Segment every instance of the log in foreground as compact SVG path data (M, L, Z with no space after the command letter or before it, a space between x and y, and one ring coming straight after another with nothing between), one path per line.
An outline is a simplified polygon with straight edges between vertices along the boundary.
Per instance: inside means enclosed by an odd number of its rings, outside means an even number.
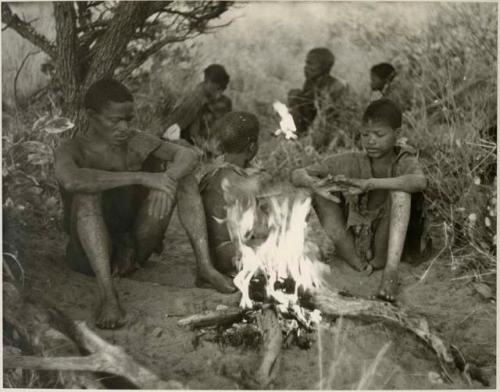
M182 384L174 381L164 381L148 369L139 364L120 347L108 343L94 332L83 322L73 322L55 308L38 300L30 299L21 295L13 284L4 282L3 288L4 306L4 321L12 326L32 350L35 356L9 355L4 355L4 368L19 368L37 370L53 370L58 371L58 381L67 388L89 389L100 389L105 387L97 379L95 372L103 372L117 375L123 377L141 389L179 389L183 388ZM87 351L90 355L80 356L80 349Z
M279 356L283 342L281 329L276 312L273 308L263 309L262 314L257 315L257 321L259 328L263 334L263 345L264 351L261 364L255 375L255 377L259 383L261 388L268 388L272 383L275 380L279 366Z

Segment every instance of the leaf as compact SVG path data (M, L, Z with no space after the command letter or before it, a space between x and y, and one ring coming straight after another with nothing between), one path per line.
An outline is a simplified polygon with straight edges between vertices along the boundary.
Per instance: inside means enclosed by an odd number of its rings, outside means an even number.
M476 282L472 284L477 293L479 293L484 299L488 300L493 298L493 292L490 286L484 283L478 282Z
M30 164L39 166L49 164L51 161L51 156L48 156L44 154L33 153L28 155L27 159Z
M168 128L164 133L163 135L163 139L169 140L172 141L180 139L181 128L180 127L178 124L174 124Z
M50 120L44 125L42 129L46 132L50 134L57 134L62 133L71 129L75 126L73 122L72 122L67 118L63 117L59 117Z

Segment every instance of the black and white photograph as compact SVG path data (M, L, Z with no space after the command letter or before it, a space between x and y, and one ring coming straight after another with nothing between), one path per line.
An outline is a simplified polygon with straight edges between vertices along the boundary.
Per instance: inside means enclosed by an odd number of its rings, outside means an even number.
M496 389L497 307L497 142L498 2L312 1L1 1L2 149L2 242L3 388L42 389L355 390Z

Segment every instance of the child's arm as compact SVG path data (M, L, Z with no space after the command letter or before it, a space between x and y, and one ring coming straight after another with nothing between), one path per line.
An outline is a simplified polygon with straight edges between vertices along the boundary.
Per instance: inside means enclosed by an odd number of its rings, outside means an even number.
M316 176L309 174L307 168L303 168L301 169L297 169L292 172L291 177L292 184L297 187L303 187L308 188L316 194L324 198L338 203L340 200L335 196L330 193L333 192L337 192L343 190L339 186L330 182L328 178L323 179L318 176Z
M336 178L335 181L339 185L348 187L347 192L351 194L358 194L378 189L382 190L399 191L409 193L413 193L422 191L426 188L427 182L425 176L422 174L408 174L390 178L376 178L362 179L340 178Z

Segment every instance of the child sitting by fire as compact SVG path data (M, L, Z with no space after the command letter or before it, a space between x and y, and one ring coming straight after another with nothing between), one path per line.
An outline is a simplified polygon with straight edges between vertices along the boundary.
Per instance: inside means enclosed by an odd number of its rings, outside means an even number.
M418 201L423 199L416 196L426 188L426 179L414 151L408 146L397 146L396 141L402 121L402 113L398 106L389 99L382 98L369 104L362 118L361 143L364 151L339 154L328 157L322 163L294 170L291 175L294 186L306 187L312 190L313 206L323 227L334 242L336 254L351 265L354 269L370 274L373 269L384 269L380 286L376 296L383 300L394 301L397 289L397 273L403 250L409 243L415 243L414 232L406 236L411 213L419 211ZM419 224L410 223L410 231ZM412 221L421 217L413 216Z
M265 214L257 204L257 199L259 195L271 186L271 176L261 170L249 167L250 162L255 156L258 149L259 123L255 115L245 112L232 112L225 115L215 124L213 137L217 140L220 155L218 161L203 177L200 183L200 190L206 214L209 245L212 260L215 267L218 271L226 275L235 276L237 272L236 267L236 258L238 254L238 248L228 229L225 219L228 205L237 202L245 209L253 205L257 208L257 222L252 231L252 241L257 242L265 238L266 226Z

